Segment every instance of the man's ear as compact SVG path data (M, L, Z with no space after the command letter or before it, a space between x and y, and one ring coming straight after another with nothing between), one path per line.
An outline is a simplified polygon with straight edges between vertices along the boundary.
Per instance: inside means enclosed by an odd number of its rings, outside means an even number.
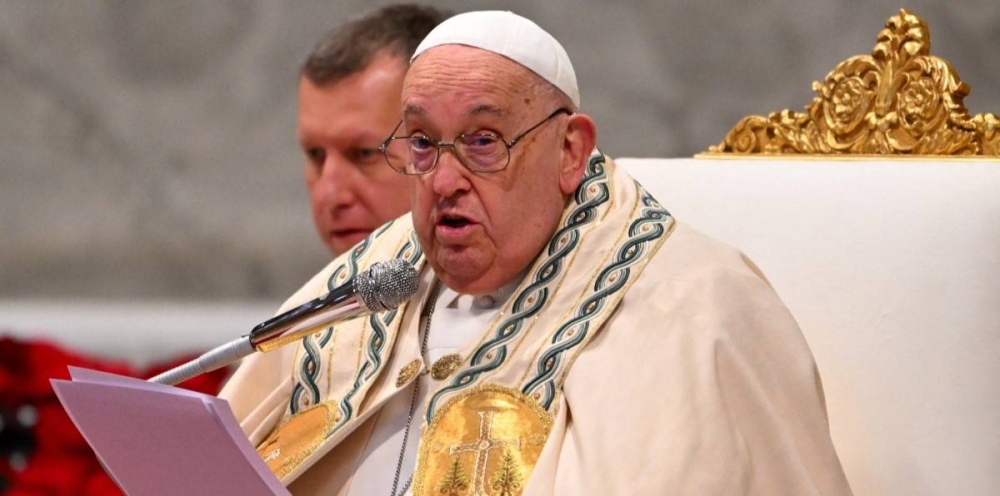
M576 190L582 180L586 167L587 161L596 144L596 126L592 119L586 114L575 113L567 118L567 128L563 144L562 155L562 162L560 170L560 189L564 195L570 195Z

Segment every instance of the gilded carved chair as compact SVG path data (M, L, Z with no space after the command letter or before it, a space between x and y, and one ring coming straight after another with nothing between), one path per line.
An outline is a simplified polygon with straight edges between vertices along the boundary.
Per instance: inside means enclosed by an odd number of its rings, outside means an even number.
M996 114L969 114L962 102L970 89L947 62L930 54L930 33L926 21L904 10L887 21L871 54L847 58L814 87L816 96L803 112L784 111L743 118L718 145L692 159L623 159L619 161L679 219L712 236L739 247L761 267L798 320L810 344L823 379L832 436L855 495L885 495L1000 494L1000 302L1000 132Z

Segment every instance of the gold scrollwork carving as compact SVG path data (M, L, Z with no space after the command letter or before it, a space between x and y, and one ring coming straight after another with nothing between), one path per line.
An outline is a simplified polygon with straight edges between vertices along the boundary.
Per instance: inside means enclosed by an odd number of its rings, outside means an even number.
M871 55L851 57L839 64L822 82L813 82L813 88L817 94L804 113L785 110L764 116L747 116L728 132L723 142L709 149L709 154L825 154L902 155L953 155L1000 156L1000 126L996 115L988 113L971 116L962 101L970 90L947 61L930 55L930 34L926 21L902 8L899 15L890 18L881 32Z

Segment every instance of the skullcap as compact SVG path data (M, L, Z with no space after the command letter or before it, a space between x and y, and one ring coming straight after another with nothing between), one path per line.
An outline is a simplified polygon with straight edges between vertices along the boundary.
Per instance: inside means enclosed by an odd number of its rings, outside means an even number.
M556 39L532 21L508 11L479 11L460 14L446 20L433 29L420 44L411 58L411 62L424 52L434 47L454 44L470 46L501 55L529 69L562 91L579 107L580 99L575 73L566 51Z

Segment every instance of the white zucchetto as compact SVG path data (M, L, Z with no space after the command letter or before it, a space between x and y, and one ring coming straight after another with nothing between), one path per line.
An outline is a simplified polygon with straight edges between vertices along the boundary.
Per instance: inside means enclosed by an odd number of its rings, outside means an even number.
M432 30L420 44L411 58L411 62L425 51L437 46L454 44L470 46L501 55L529 69L565 93L578 108L580 104L579 90L574 70L566 51L556 39L532 21L508 11L478 11L460 14L446 20Z

